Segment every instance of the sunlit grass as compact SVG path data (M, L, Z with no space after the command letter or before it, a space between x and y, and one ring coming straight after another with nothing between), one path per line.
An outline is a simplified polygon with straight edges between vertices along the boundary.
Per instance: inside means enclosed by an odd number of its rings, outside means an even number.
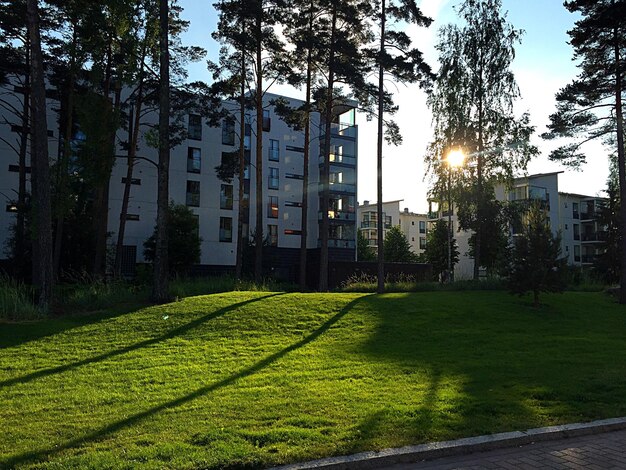
M278 294L258 292L236 292L197 297L119 315L107 314L1 326L0 333L0 421L0 466L50 468L217 468L251 466L261 467L320 457L450 438L626 415L626 311L601 293L570 293L545 297L545 307L535 312L528 301L499 292L474 291L389 294L378 296L358 294Z

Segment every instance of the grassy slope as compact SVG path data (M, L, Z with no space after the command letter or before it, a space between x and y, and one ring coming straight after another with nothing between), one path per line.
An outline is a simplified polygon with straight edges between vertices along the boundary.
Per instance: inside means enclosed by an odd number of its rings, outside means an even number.
M626 415L626 311L599 293L573 293L545 297L547 305L537 313L527 302L500 292L445 292L370 296L359 294L273 294L237 292L192 298L123 315L47 321L28 325L0 325L0 466L35 466L39 468L187 468L261 466L421 442L590 419Z

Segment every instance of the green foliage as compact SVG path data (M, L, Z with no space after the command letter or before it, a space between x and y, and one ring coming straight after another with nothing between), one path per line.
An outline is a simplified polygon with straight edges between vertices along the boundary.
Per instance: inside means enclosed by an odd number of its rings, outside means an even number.
M549 156L553 160L579 168L586 160L583 144L592 139L603 140L615 149L619 150L615 139L617 132L616 109L616 94L625 92L616 88L616 48L620 56L620 73L623 77L625 67L623 59L626 55L626 10L622 1L600 0L592 2L584 0L571 0L563 3L570 12L580 15L580 19L568 33L574 50L574 57L579 59L580 74L570 83L561 89L556 95L557 111L550 116L549 131L541 136L546 139L566 138L564 144L556 148Z
M376 261L376 254L373 248L369 245L368 241L361 230L357 230L357 261Z
M488 274L500 274L504 268L507 260L509 248L509 227L512 220L508 208L503 202L496 200L493 189L478 191L476 185L472 185L465 191L459 192L458 201L459 211L458 209L459 225L462 230L471 230L480 229L483 235L481 242L480 264L487 269ZM475 257L476 231L469 238L469 257ZM480 212L478 209L480 204Z
M565 271L566 259L560 257L561 252L560 248L561 242L560 234L554 237L544 210L537 204L533 204L528 211L525 232L515 237L509 269L509 286L511 293L521 295L531 292L533 293L535 309L539 306L539 292L563 292L565 285Z
M449 231L447 221L443 220L437 220L433 225L427 235L426 248L424 252L424 261L432 265L433 273L434 278L439 278L440 275L448 269L448 245ZM456 241L453 235L451 250L451 263L453 270L459 259L459 253Z
M191 298L167 305L92 316L80 316L23 324L3 324L0 330L0 420L4 432L0 444L1 468L264 468L328 456L579 421L626 415L626 362L619 360L626 338L623 309L601 293L572 293L546 296L545 314L534 312L527 302L497 291L445 292L376 295L350 294L278 294L239 292Z
M33 288L22 283L5 276L0 277L0 320L19 321L38 319L43 317L44 313L36 307L34 301L36 296Z
M615 159L613 157L607 190L608 198L607 203L601 208L599 217L598 224L606 228L606 239L604 245L604 252L598 255L594 261L594 268L596 272L602 279L605 283L618 283L620 279L621 267L622 237L620 228L621 224L620 217L620 202L618 177Z
M183 274L187 272L190 267L200 261L200 248L202 240L199 235L198 220L191 209L183 205L175 204L171 202L168 209L168 246L169 268L171 274ZM149 239L144 242L144 256L149 262L153 262L155 254L155 249L156 227L155 232Z
M413 263L417 263L417 255L411 250L411 246L403 232L401 230L399 226L394 226L386 231L384 242L384 258L386 262Z

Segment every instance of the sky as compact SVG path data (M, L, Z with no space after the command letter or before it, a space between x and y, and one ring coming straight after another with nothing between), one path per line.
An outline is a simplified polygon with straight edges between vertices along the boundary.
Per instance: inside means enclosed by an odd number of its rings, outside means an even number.
M516 45L516 56L512 66L521 94L515 106L516 113L529 112L536 131L532 140L542 153L529 164L528 174L564 171L559 177L559 191L599 196L605 187L608 174L607 152L598 142L585 146L589 162L577 171L548 160L548 155L557 143L544 141L538 136L545 131L551 114L555 109L555 93L573 79L578 72L567 34L577 18L563 7L561 0L503 0L503 9L513 27L524 31L521 44ZM400 207L416 212L426 212L428 186L423 159L426 147L432 139L431 121L432 116L426 104L426 96L417 85L389 85L400 108L395 118L405 139L400 146L385 146L383 154L383 197L384 201L403 200ZM447 24L459 22L454 9L460 0L417 0L422 12L434 20L429 28L408 27L407 31L424 55L426 61L436 71L438 67L435 45L439 28ZM182 38L185 44L205 47L208 51L208 58L217 58L218 45L209 37L216 28L217 16L210 2L194 0L178 0L183 9L182 17L190 21L189 29ZM364 115L359 115L356 122L359 126L358 201L376 201L376 121L367 122ZM205 61L189 65L189 79L211 81ZM269 91L299 98L303 96L302 91L286 86L277 85Z

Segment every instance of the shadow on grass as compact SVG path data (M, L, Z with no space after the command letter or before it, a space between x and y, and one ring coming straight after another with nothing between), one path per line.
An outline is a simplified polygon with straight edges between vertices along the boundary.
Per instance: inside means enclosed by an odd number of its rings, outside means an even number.
M254 298L233 304L198 318L197 319L173 329L162 335L149 339L121 348L78 361L51 368L40 370L23 376L17 377L0 382L0 388L11 386L17 384L23 384L44 377L68 371L79 367L85 365L98 362L165 341L187 332L210 320L220 317L232 311L242 307L248 304L285 294L279 293Z
M13 347L33 341L65 332L85 325L98 323L98 322L127 314L150 305L148 302L131 302L126 304L117 305L113 308L107 309L102 309L101 311L87 314L73 314L57 318L50 318L34 321L10 323L0 323L0 349Z
M350 312L355 305L367 297L360 297L345 305L341 310L301 340L287 347L224 379L196 390L188 394L131 416L127 418L110 424L98 430L74 439L64 444L47 449L24 453L11 458L3 462L7 469L30 462L39 461L54 455L64 450L103 438L127 427L134 425L142 420L166 409L179 406L205 395L230 385L238 380L256 373L292 352L305 346L317 339ZM231 310L251 301L247 301L226 308ZM275 294L251 300L255 301L282 294Z
M412 403L402 403L398 409L381 408L364 418L357 426L362 437L353 443L353 451L363 450L370 443L393 441L396 436L417 443L434 439L483 434L624 415L626 404L620 397L626 394L625 365L614 358L624 356L621 347L626 335L618 329L623 319L614 313L593 318L588 311L598 303L595 299L545 297L546 307L535 311L526 300L502 294L480 292L464 293L459 292L366 297L363 302L377 324L373 334L354 346L355 355L365 354L374 360L408 371L424 371L425 389ZM614 388L607 389L607 384L614 384Z

